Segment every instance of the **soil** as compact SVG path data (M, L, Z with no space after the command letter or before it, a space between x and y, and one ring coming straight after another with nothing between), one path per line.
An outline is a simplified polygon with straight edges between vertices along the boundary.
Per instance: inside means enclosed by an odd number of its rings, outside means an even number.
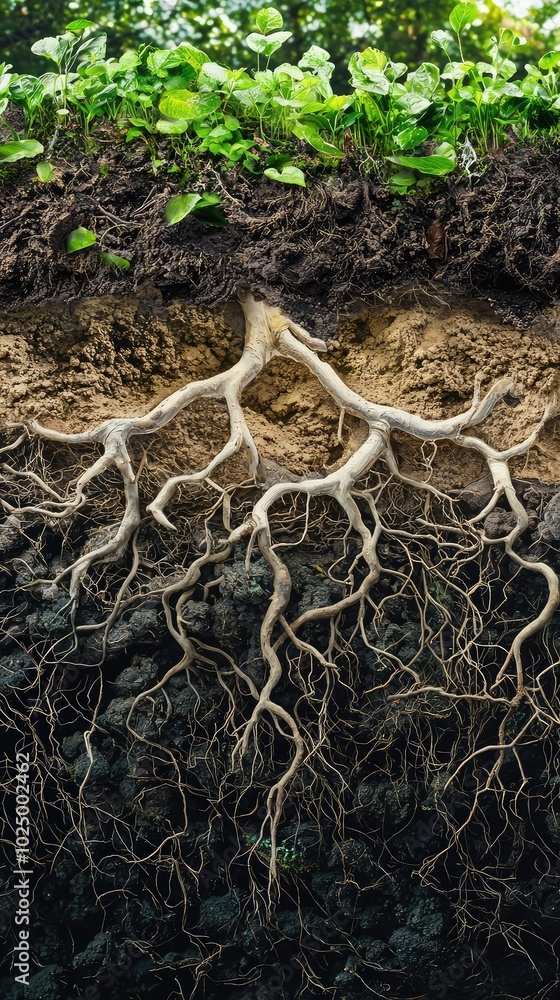
M356 607L337 617L332 672L286 642L278 700L310 735L314 750L286 801L279 845L280 888L272 906L268 894L269 841L258 842L264 794L290 755L280 727L269 726L240 766L232 767L233 749L254 704L248 686L230 671L231 657L260 690L266 678L259 637L272 589L270 569L258 551L235 550L222 565L207 566L181 613L202 656L134 710L135 737L125 726L132 701L175 665L179 653L162 614L160 595L202 551L207 528L218 545L224 528L202 489L176 498L173 535L145 517L135 538L136 577L131 556L90 574L73 618L65 585L51 583L62 568L109 537L122 513L122 484L111 474L90 487L88 507L67 519L6 517L0 527L0 703L6 768L0 780L3 816L13 817L13 763L17 748L33 746L33 969L29 988L13 981L11 943L0 955L0 991L10 1000L180 1000L367 1000L548 999L559 980L554 948L559 926L560 759L553 719L558 658L560 614L525 649L542 718L504 759L493 795L481 790L496 758L473 752L498 740L501 706L430 696L406 699L407 673L393 680L394 657L454 691L494 676L514 638L545 600L542 580L510 559L498 545L478 553L476 531L467 523L489 500L487 468L469 453L446 444L434 451L395 434L400 469L459 498L454 505L433 503L434 533L419 531L427 492L398 486L382 473L374 482L385 533L379 550L384 568L359 625ZM431 195L395 199L380 185L346 169L301 191L211 170L185 187L219 191L230 226L210 229L191 216L173 228L160 221L179 174L156 173L139 153L104 150L96 157L55 159L55 180L44 186L18 164L0 191L0 445L14 443L18 423L35 419L62 431L84 430L112 417L139 414L190 380L228 369L241 355L244 323L235 292L248 286L330 344L325 356L350 386L371 399L434 419L468 407L478 372L484 389L503 374L514 377L515 388L475 432L501 448L527 437L560 387L560 168L555 151L510 148L490 156L484 177L437 186ZM361 423L347 417L339 440L339 413L317 382L299 367L276 358L245 392L242 405L270 481L336 467L362 438ZM312 501L309 536L298 543L304 510L295 503L275 512L274 531L293 580L286 621L339 600L345 580L361 581L354 546L338 508ZM530 516L517 550L560 571L558 423L551 419L527 457L512 464L515 486ZM146 464L140 484L142 508L169 474L203 466L227 437L227 416L221 402L203 401L180 416L133 458ZM38 503L37 475L58 491L69 485L88 459L87 451L25 441L3 455L4 496ZM95 248L67 256L63 239L79 225L95 230L106 248L131 259L129 272L104 267ZM13 859L8 835L1 852L0 930L10 942L13 929ZM483 523L487 538L499 539L514 526L506 505L499 504ZM327 649L330 627L319 617L301 629L302 642ZM232 496L232 516L239 522L257 495L254 483ZM215 475L223 486L247 479L242 457ZM474 558L454 559L454 537L472 537ZM527 722L522 705L508 721L508 738ZM127 596L118 618L101 634L119 592ZM467 759L461 778L447 788L449 771ZM37 477L17 480L9 469L27 469Z
M113 417L140 415L182 385L229 368L238 359L242 346L243 315L236 301L216 310L192 305L176 297L165 303L160 292L150 287L141 293L86 298L65 304L56 301L37 308L14 309L0 314L0 422L35 420L61 431L83 431ZM327 358L348 385L369 399L438 420L469 407L476 375L481 374L483 389L505 374L515 379L515 391L479 431L491 445L502 448L524 439L538 422L547 403L560 389L560 308L546 306L524 331L505 323L481 302L425 297L421 304L398 297L394 304L366 309L339 325ZM275 360L246 391L243 401L247 420L261 456L298 476L332 467L353 449L364 430L351 418L346 421L341 444L338 439L339 412L326 392L309 373L292 363ZM204 466L227 438L228 422L225 404L204 400L174 421L157 446L157 459L163 473ZM432 482L444 489L458 489L483 476L484 467L475 455L445 446L433 464ZM558 428L551 421L528 456L512 465L515 472L548 484L558 481ZM425 478L425 462L411 440L403 438L398 451L410 474ZM242 460L227 469L228 475L243 474Z
M2 251L0 263L0 304L11 307L116 293L121 295L146 285L158 288L166 300L179 293L183 302L214 307L231 301L241 285L259 289L319 336L329 338L356 301L378 304L396 287L413 289L429 286L436 297L445 288L493 303L504 319L523 329L544 303L554 301L559 285L560 166L555 148L509 148L490 154L483 177L437 184L432 194L397 199L373 179L365 180L348 167L335 176L311 183L309 191L280 185L267 179L207 169L199 177L184 177L182 190L216 190L230 225L220 229L197 222L195 213L171 228L162 222L165 204L178 189L182 173L155 172L146 154L106 142L95 155L76 161L76 151L53 161L57 171L52 182L42 185L29 168L17 164L0 192ZM129 258L133 266L121 275L101 264L95 249L66 255L63 242L68 234L81 225L94 231L107 249Z

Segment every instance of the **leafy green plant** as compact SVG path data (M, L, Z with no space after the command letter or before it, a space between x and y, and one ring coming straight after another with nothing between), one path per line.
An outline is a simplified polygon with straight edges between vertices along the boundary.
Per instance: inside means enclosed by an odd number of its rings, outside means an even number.
M51 163L43 161L38 163L36 167L37 177L42 183L46 183L50 181L54 175L54 169Z
M277 8L265 7L256 12L254 29L245 38L249 51L257 55L255 70L235 69L214 62L209 55L188 42L164 49L146 45L115 58L106 56L106 36L84 17L70 22L62 35L37 41L31 50L53 62L56 70L37 77L13 72L10 65L0 65L0 116L14 103L25 111L25 130L19 132L5 119L16 146L6 143L0 150L0 162L10 162L40 153L27 145L51 135L51 147L60 127L95 151L97 127L108 122L123 142L143 142L154 169L178 173L198 158L210 159L223 170L235 168L266 176L277 183L306 186L303 153L307 156L306 170L333 170L350 155L356 166L385 175L392 191L400 195L475 162L490 148L545 135L556 136L560 129L560 50L554 49L520 72L516 58L526 39L508 27L491 39L479 61L466 60L463 47L464 32L480 18L476 4L463 1L450 10L448 26L432 33L432 40L446 60L423 63L413 70L373 46L353 54L349 62L349 84L346 94L333 94L331 80L334 66L326 49L312 44L296 65L281 61L280 47L291 37ZM186 202L177 202L202 217L215 224L226 224L217 203Z
M220 197L211 192L200 195L195 193L187 193L175 195L167 204L165 211L165 220L170 226L178 223L191 213L196 211L201 220L210 224L221 226L228 225L227 221L218 207L221 201Z
M79 227L68 235L65 242L66 253L70 254L93 246L96 242L96 237L93 231L83 227Z
M116 268L122 270L126 270L130 268L130 261L127 259L110 252L101 252L100 256L102 263Z
M292 165L285 165L280 171L272 166L264 170L264 175L270 179L286 184L306 187L305 175L302 170Z

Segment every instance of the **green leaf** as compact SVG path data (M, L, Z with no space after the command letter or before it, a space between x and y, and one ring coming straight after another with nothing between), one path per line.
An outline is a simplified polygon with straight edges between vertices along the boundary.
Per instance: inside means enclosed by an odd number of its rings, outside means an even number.
M80 226L79 228L71 232L66 239L65 244L66 252L69 254L89 247L95 244L96 240L95 234L90 230Z
M406 195L412 187L416 185L417 180L413 171L409 170L403 170L391 175L389 179L389 187L390 193L397 194Z
M44 56L53 60L58 66L69 47L69 42L60 36L58 37L46 37L38 41L31 46L31 50L34 54Z
M119 256L110 252L102 252L100 256L103 263L109 266L112 266L122 270L127 270L130 266L130 261L127 259Z
M408 74L407 79L411 92L415 93L427 98L431 99L438 86L440 79L440 75L438 67L434 64L425 62L421 64L418 69Z
M228 82L230 75L230 71L226 68L215 62L205 62L201 68L201 78L199 80L199 87L201 82L205 83L208 81L222 85ZM204 81L202 81L202 77L205 77Z
M41 182L45 183L51 180L54 175L54 169L51 163L42 161L38 163L36 167L37 174L38 178Z
M196 208L197 211L205 207L219 205L221 200L219 195L213 192L206 192L201 196Z
M221 98L215 94L201 94L183 90L175 90L163 96L159 105L159 110L165 115L170 118L197 120L201 120L207 117L221 106Z
M436 30L431 33L430 37L433 42L437 45L445 50L450 43L453 43L454 40L452 35L448 31L442 30Z
M427 98L415 93L407 93L400 95L397 101L398 105L406 110L410 115L420 115L430 106L431 102Z
M560 62L560 50L553 50L548 52L539 60L538 65L540 69L547 71L556 67Z
M200 207L200 212L198 204L196 208L197 215L202 222L219 227L225 227L230 224L223 214L220 208L214 206Z
M272 167L264 170L264 175L272 180L291 185L297 185L302 187L306 187L305 175L302 170L294 166L289 165L284 167L281 172Z
M166 119L161 119L157 121L155 126L156 130L166 135L180 135L187 131L190 123L187 120L179 119L173 121L169 121Z
M325 155L339 158L343 156L343 152L334 145L323 138L316 127L303 123L298 123L291 128L295 136L305 141L314 148Z
M378 50L367 49L362 53L354 53L349 60L349 67L352 77L351 81L353 86L362 90L380 95L388 94L391 88L391 83L382 71L387 61L385 55Z
M318 69L328 64L330 57L330 53L326 50L313 44L303 55L301 59L298 62L298 66L302 68Z
M413 149L425 141L428 136L428 132L426 128L413 126L400 131L395 136L395 143L403 150Z
M165 208L165 219L168 225L175 225L191 213L200 201L202 196L194 193L188 194L179 194L172 197Z
M370 72L375 73L383 71L388 62L388 57L383 51L376 48L368 47L358 54L360 67L368 76Z
M269 58L290 37L292 33L288 31L277 31L266 36L258 33L252 33L247 36L246 41L247 45L254 51Z
M262 34L267 35L282 28L283 24L283 18L280 12L276 9L272 7L267 7L259 10L256 15L255 20L256 26Z
M198 72L198 71L204 63L210 61L209 57L206 53L187 42L180 44L175 51L180 54L182 63L189 65Z
M95 22L85 19L76 19L65 26L65 31L69 31L78 34L87 29L94 26Z
M446 156L433 155L423 157L405 156L389 156L385 158L390 161L399 165L419 171L420 173L437 176L442 176L451 172L455 166L455 162Z
M0 146L0 163L14 162L24 158L32 158L44 152L44 146L35 140L26 139L28 140L11 141Z
M181 54L176 51L178 50L158 49L149 54L147 60L147 65L151 72L160 77L164 77L167 70L181 65L182 61Z
M479 12L477 8L473 3L467 2L457 4L450 13L449 20L456 33L460 34L466 26L470 24L479 17Z

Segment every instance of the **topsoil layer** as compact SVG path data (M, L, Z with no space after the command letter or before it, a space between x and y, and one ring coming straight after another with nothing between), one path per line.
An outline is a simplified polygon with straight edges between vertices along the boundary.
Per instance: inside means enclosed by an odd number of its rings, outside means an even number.
M272 302L281 304L318 336L330 337L342 316L360 301L372 304L386 299L390 289L430 287L435 296L443 289L490 301L506 321L525 327L542 304L553 301L558 291L560 267L560 167L557 153L549 148L512 148L490 154L483 176L440 183L432 194L397 199L375 180L364 180L351 170L311 184L308 190L279 185L267 179L210 170L183 183L182 190L212 190L219 193L229 225L222 229L200 223L193 214L171 228L162 221L167 200L180 189L179 174L156 173L143 151L112 151L110 140L102 152L80 161L52 157L56 170L52 183L40 184L31 168L14 167L13 179L0 190L0 304L11 307L111 293L124 293L149 284L188 303L216 306L228 302L242 285L263 291ZM63 243L68 234L81 225L94 231L105 248L131 259L131 269L121 274L101 264L96 249L66 255Z

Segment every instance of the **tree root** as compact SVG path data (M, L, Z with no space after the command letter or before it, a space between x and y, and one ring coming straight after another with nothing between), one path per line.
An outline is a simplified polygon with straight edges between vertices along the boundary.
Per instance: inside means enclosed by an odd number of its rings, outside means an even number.
M378 686L387 692L387 705L436 697L448 703L479 701L504 712L497 745L478 747L448 775L446 788L473 757L495 750L498 758L487 783L495 777L505 751L514 749L535 720L558 725L560 717L545 699L537 699L539 682L526 679L522 654L527 640L549 624L560 599L558 576L545 562L528 560L516 546L528 524L528 515L512 484L508 462L527 453L547 420L556 413L552 403L529 438L499 453L469 431L481 424L513 387L512 379L502 377L482 396L477 378L470 408L452 417L435 421L371 401L348 388L328 363L317 355L327 347L276 309L246 293L240 296L246 320L246 340L240 360L227 372L186 385L140 417L109 420L93 430L69 435L32 422L29 435L64 446L98 446L102 454L78 478L71 492L63 496L35 473L4 464L5 476L13 485L25 480L45 497L40 502L18 505L3 498L3 509L18 518L33 517L50 522L66 520L89 505L88 490L107 470L115 469L121 477L126 509L111 536L61 570L52 582L57 585L69 578L69 599L75 611L87 575L121 560L131 545L143 517L139 494L140 470L133 467L131 441L154 435L194 402L203 399L223 399L229 412L230 436L223 448L199 471L170 477L145 510L166 530L177 531L167 512L178 489L206 485L218 494L214 509L221 509L226 536L215 551L208 526L203 550L178 581L162 589L168 630L182 649L182 659L157 683L135 698L126 723L132 735L141 740L132 720L142 700L165 688L169 677L204 660L202 646L189 637L180 612L207 566L224 562L237 546L247 539L247 573L255 544L273 572L273 592L260 631L261 652L268 674L261 689L229 658L240 683L246 684L255 703L249 719L239 728L233 758L241 760L258 737L265 716L291 746L291 762L268 791L259 844L270 831L270 881L278 879L277 838L287 792L305 761L315 752L297 719L274 698L283 673L280 647L287 644L329 674L336 670L336 656L341 647L336 624L353 609L358 611L355 634L393 666L390 678ZM479 670L472 690L461 690L456 677L461 659L469 663L470 645L459 638L450 653L442 647L441 662L446 684L428 683L410 661L407 665L397 655L372 645L364 629L365 608L381 613L383 602L372 596L382 570L380 543L390 539L406 548L409 541L436 545L447 561L476 560L483 549L502 544L506 555L521 569L541 577L547 592L546 604L520 630L489 685ZM245 419L241 402L243 391L275 357L290 359L313 374L340 408L342 421L346 412L366 423L367 439L334 470L323 476L302 477L268 486L240 525L231 526L230 493L211 478L226 461L245 450L252 481L258 476L260 456ZM396 430L423 442L449 442L482 455L494 482L493 498L483 510L463 526L421 517L417 533L393 530L383 524L370 480L377 469L386 469L392 481L425 493L427 512L432 501L442 509L450 500L428 483L415 482L401 472L390 441ZM342 582L344 595L332 604L306 611L290 623L286 617L291 594L290 570L279 554L271 517L273 509L294 495L307 501L323 497L335 502L348 524L347 535L358 538L359 546ZM513 527L503 538L490 538L479 527L503 498L516 519ZM322 622L329 624L330 638L324 650L300 635L308 626ZM523 703L529 705L529 718L513 739L507 736L508 721ZM411 574L387 568L399 588L411 583ZM449 614L440 600L418 592L418 603L432 602L444 616ZM469 597L462 593L467 617L478 614ZM119 611L116 605L105 628L105 638ZM401 690L393 691L396 676L403 677ZM441 583L453 592L452 574Z

